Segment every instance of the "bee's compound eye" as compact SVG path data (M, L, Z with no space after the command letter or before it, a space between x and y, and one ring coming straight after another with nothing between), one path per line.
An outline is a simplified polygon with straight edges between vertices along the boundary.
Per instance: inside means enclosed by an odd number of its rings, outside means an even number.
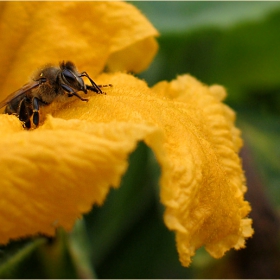
M66 69L62 71L62 73L66 80L70 83L72 83L76 81L76 78L74 74L70 71Z

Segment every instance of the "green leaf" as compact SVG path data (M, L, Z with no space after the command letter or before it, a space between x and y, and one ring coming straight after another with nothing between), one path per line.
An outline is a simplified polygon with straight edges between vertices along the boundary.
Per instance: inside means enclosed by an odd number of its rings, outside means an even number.
M244 22L263 20L264 17L280 7L280 3L271 1L255 2L241 2L233 1L229 2L213 1L176 1L172 2L164 1L133 1L132 4L138 7L149 19L164 37L167 33L185 33L190 32L207 27L224 29L231 28L235 25Z
M97 278L93 269L90 258L90 250L89 239L88 237L85 223L83 219L77 221L72 231L68 235L68 244L69 252L71 257L78 276L78 278L95 279Z
M273 92L280 88L279 74L280 70L280 54L279 50L280 40L280 2L237 2L135 2L155 24L162 33L159 39L160 47L158 55L149 69L140 76L145 79L152 85L163 79L170 80L183 73L189 73L208 84L218 83L223 85L227 88L229 93L228 102L243 102L248 95L259 90Z
M69 251L69 237L67 233L62 229L58 229L54 238L50 238L44 245L39 247L38 257L40 261L40 265L43 269L43 272L41 278L55 278L59 279L70 278L78 278L78 275L73 263L73 260Z
M86 221L90 239L92 246L93 262L95 266L98 266L111 251L122 237L138 220L147 207L149 207L154 195L153 185L154 181L147 172L148 151L149 149L142 143L140 143L137 149L130 157L128 170L123 178L121 186L116 190L112 189L106 199L105 204L101 207L94 207L92 211L86 217Z
M256 163L257 168L256 173L260 173L264 184L267 188L268 192L267 194L270 200L275 206L280 205L280 191L279 187L280 177L280 150L279 146L280 140L280 132L279 128L280 118L270 114L265 113L260 113L257 111L244 112L244 110L239 113L239 124L243 132L243 136L247 144L251 149L253 153L253 158Z
M18 241L12 242L5 246L1 246L0 253L0 278L40 278L42 275L42 270L38 261L36 257L37 253L39 247L46 243L46 238L38 238L34 240L33 239L29 240Z

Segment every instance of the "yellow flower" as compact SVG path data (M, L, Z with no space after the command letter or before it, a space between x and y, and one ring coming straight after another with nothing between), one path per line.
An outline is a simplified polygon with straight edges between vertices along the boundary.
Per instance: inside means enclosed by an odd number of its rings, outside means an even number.
M71 60L77 64L79 70L88 72L98 84L114 84L103 95L88 94L88 103L73 97L64 102L54 102L44 110L44 123L35 130L24 130L19 120L11 115L0 115L0 155L1 182L0 191L0 243L5 244L11 240L41 233L54 236L57 226L71 230L75 220L91 209L94 203L102 204L111 186L117 188L127 168L129 154L136 148L137 142L143 141L153 150L161 168L161 200L166 208L164 220L167 227L176 232L177 247L182 265L188 266L197 248L204 246L213 257L220 257L231 248L239 249L244 246L245 239L253 234L249 217L250 205L244 200L245 180L238 153L242 143L239 130L234 126L235 113L222 102L226 94L222 87L216 85L208 87L189 75L183 75L171 82L160 82L151 89L142 81L123 71L139 72L147 67L157 51L157 44L154 37L158 35L152 25L130 4L118 2L62 2L58 3L50 2L2 2L0 31L1 45L1 98L22 86L33 70L47 63L57 64L61 60ZM106 65L110 72L98 75Z

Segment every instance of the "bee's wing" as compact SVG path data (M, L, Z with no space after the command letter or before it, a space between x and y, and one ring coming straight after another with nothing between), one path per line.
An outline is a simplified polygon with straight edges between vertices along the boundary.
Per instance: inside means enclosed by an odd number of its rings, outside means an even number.
M0 109L6 105L11 101L17 97L22 95L29 91L30 90L35 88L39 86L41 82L39 81L34 81L26 84L21 88L7 96L5 99L0 102Z

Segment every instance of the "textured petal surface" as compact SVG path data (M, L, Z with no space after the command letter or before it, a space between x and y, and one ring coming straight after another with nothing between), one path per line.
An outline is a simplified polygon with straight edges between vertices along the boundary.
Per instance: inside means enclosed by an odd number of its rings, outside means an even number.
M127 159L139 141L145 141L153 150L162 168L161 182L161 201L166 207L164 218L167 227L176 232L177 248L183 265L188 266L197 248L204 246L213 257L221 257L229 248L242 248L246 238L252 235L251 220L247 218L250 208L248 202L244 201L245 181L238 152L242 144L239 131L234 125L235 113L221 102L227 95L221 86L205 86L192 77L184 74L171 82L161 82L149 90L145 82L126 74L120 73L96 75L107 65L110 70L141 71L149 64L157 49L154 37L158 33L135 8L129 4L120 2L59 2L7 2L1 3L0 28L1 47L0 54L2 80L0 98L22 86L35 68L47 63L57 64L59 60L73 60L81 71L85 70L94 77L97 84L113 84L112 88L106 88L107 95L88 93L89 102L83 102L75 97L55 102L41 110L40 127L35 130L25 131L15 116L0 115L1 156L0 203L0 243L5 244L10 240L40 233L54 235L56 228L61 226L70 231L77 218L89 211L94 203L102 204L110 187L117 187L127 167Z
M251 220L246 218L251 208L243 196L246 190L242 168L237 152L241 145L240 133L234 126L234 113L219 101L226 95L221 86L206 87L190 76L181 76L170 83L162 82L150 90L144 82L128 74L117 73L115 74L103 74L97 79L97 83L113 83L113 87L107 89L107 94L98 95L90 94L88 102L83 102L76 98L69 99L65 102L55 102L48 107L45 113L51 113L54 117L48 117L43 125L34 131L23 131L21 127L13 123L14 133L3 134L1 147L3 158L1 169L3 173L2 198L0 212L5 213L1 221L7 230L0 241L5 243L9 239L39 232L53 235L55 227L62 226L69 230L77 217L90 210L92 203L102 203L110 186L118 186L121 176L126 171L128 154L135 148L137 141L144 140L154 151L162 168L161 185L161 200L166 207L165 222L168 227L176 232L177 245L182 264L188 266L191 258L197 248L204 246L213 257L220 257L232 247L239 248L243 246L245 238L252 235ZM14 116L2 116L6 122L17 121ZM2 124L2 129L7 130L6 126ZM7 205L13 205L12 211Z
M13 116L0 115L1 125L1 160L0 164L2 169L1 175L0 202L0 218L1 224L0 243L5 243L12 238L17 238L38 233L53 235L57 227L62 226L67 230L71 229L76 219L84 213L89 211L94 203L101 204L105 198L110 186L116 187L120 184L121 176L126 171L128 154L135 149L138 140L151 139L155 146L159 146L160 136L158 130L146 125L133 125L125 123L95 124L77 120L66 121L49 117L45 124L42 128L32 131L23 131L13 120L17 121ZM10 127L10 133L6 132Z
M239 130L234 127L235 116L232 110L220 102L227 95L221 86L208 87L189 76L185 75L170 83L162 82L155 86L154 90L161 96L169 96L173 101L181 115L173 119L176 124L180 122L181 131L175 134L172 128L169 133L181 140L169 142L166 146L167 152L172 158L173 178L164 184L162 190L162 202L168 206L165 215L165 221L168 227L176 231L177 246L182 264L188 266L190 262L190 257L194 254L196 249L204 245L209 253L215 257L220 257L232 247L239 248L243 247L245 238L252 235L251 220L247 218L250 208L248 202L244 201L245 181L238 153L242 143Z
M170 83L162 82L155 86L151 92L142 81L137 80L131 76L120 74L115 76L103 75L102 82L109 82L114 84L114 88L109 90L107 96L95 96L90 99L89 104L96 104L89 113L82 102L78 105L78 118L94 122L104 121L111 122L115 120L151 124L163 130L165 137L164 149L166 153L163 164L170 167L163 171L161 199L167 207L165 215L165 222L169 228L176 231L178 249L182 263L187 266L190 262L190 257L194 254L196 249L204 245L211 255L215 257L220 257L232 247L239 248L243 247L245 238L252 235L251 220L247 218L250 208L248 202L244 201L245 180L240 160L237 153L242 145L239 131L234 125L235 113L220 101L227 95L221 86L208 87L202 84L192 77L187 75L179 77ZM64 109L69 105L64 104L54 115L68 120L74 112Z

